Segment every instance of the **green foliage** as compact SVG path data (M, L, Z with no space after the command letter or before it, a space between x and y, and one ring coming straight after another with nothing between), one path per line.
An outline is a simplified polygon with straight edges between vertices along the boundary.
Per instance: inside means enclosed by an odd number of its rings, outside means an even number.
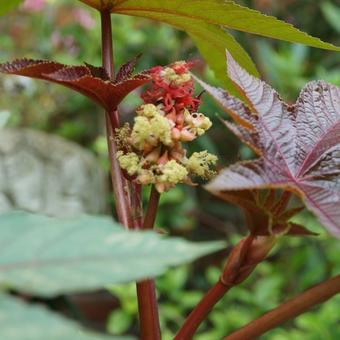
M67 292L81 291L105 287L111 284L131 281L161 274L170 266L181 264L208 253L221 249L224 245L220 242L195 244L179 239L166 239L153 232L129 232L121 228L117 223L113 223L110 218L85 216L74 219L54 219L43 216L24 213L8 213L0 216L0 238L6 241L6 246L0 250L0 283L25 292L31 292L42 295L49 296Z
M197 339L207 340L218 339L279 303L320 281L340 272L339 262L340 252L338 241L325 236L312 217L304 215L295 221L323 235L321 237L300 239L294 238L283 240L269 261L261 265L243 285L230 291L229 296L218 305L200 331ZM63 63L76 64L86 60L98 66L101 62L99 42L100 36L100 26L95 10L89 13L95 24L89 29L84 28L73 15L78 1L49 1L44 11L33 14L22 11L9 13L0 19L0 57L1 61L23 56L38 58L55 59ZM101 137L103 131L100 110L86 99L61 87L51 86L38 82L25 82L19 79L1 77L0 86L0 111L10 112L9 126L28 126L59 134L88 148L99 138L95 150L107 161L106 140ZM236 32L235 36L255 60L263 76L289 100L295 100L301 84L313 79L322 79L340 86L338 54L266 40L267 49L262 49L259 39ZM240 213L235 207L212 199L198 188L188 189L179 187L165 195L158 216L157 226L166 228L169 233L182 234L189 238L202 240L225 237L233 240L246 231ZM191 41L187 35L170 27L147 20L125 16L113 15L113 28L116 66L140 53L144 52L138 70L145 69L153 65L164 65L179 59L194 59L198 56ZM199 262L196 268L189 266L172 269L158 279L162 315L162 331L165 340L170 340L189 311L184 305L181 298L174 299L171 291L175 281L179 283L175 293L182 297L194 291L199 297L217 280L220 269L214 266L221 260L215 257L212 262ZM336 44L339 40L334 23L327 22L319 9L326 1L249 1L241 2L253 7L264 2L266 12L298 25L303 30ZM283 340L318 339L339 340L339 320L340 300L336 297L300 318L308 317L310 322L291 322L264 336L264 340ZM204 112L209 112L214 121L214 126L208 137L197 140L212 152L221 154L221 163L228 164L240 158L251 157L248 149L241 148L239 142L230 134L226 135L225 130L214 116L216 112L225 118L208 97L204 96ZM135 288L132 283L110 288L120 301L119 311L131 317L113 316L115 335L124 328L115 321L132 319L129 329L122 333L136 334L138 321ZM134 108L141 102L137 93L130 96L120 108L126 119L130 119ZM195 73L202 72L211 84L217 80L202 65ZM218 54L206 47L205 58ZM205 277L201 274L203 265L207 266ZM23 321L18 320L15 325L19 328ZM330 1L334 15L335 2ZM268 291L261 291L262 284ZM178 278L184 276L184 282Z
M29 305L13 297L1 293L0 298L0 316L1 338L5 340L43 340L47 339L52 340L68 339L77 340L132 340L132 337L109 337L102 335L87 332L74 322L69 320L38 305Z
M107 327L108 332L112 334L119 335L126 333L130 327L136 323L136 317L138 313L138 308L136 291L136 287L134 283L128 283L130 284L115 285L109 288L112 294L116 296L120 303L120 308L112 312L108 320Z
M340 71L337 65L337 54L327 59L327 65L319 63L312 64L311 51L308 47L301 45L292 45L284 44L276 49L267 42L263 40L259 40L257 44L257 49L260 61L261 67L264 72L264 76L283 96L291 101L295 100L301 88L309 81L316 79L322 79L330 83L340 86Z
M197 2L192 0L186 1L186 5L182 6L181 0L168 1L150 0L128 0L111 4L110 8L113 13L144 17L170 24L187 32L194 40L200 51L216 74L216 75L225 85L230 86L229 82L225 75L221 72L224 68L222 55L227 48L234 57L240 64L244 68L250 73L256 75L257 73L254 65L248 55L229 33L225 32L220 26L227 28L255 34L276 39L278 39L336 51L340 51L340 48L323 42L300 31L292 26L273 17L263 15L261 13L239 5L231 1L226 1L216 0L210 1L206 0ZM93 6L100 6L99 0L91 0L89 4Z
M335 5L328 1L325 1L321 3L321 8L324 15L327 20L338 33L340 33L340 8L335 6Z
M160 321L162 329L162 339L167 340L171 340L181 324L183 323L185 317L200 300L203 296L203 292L198 289L187 289L187 284L190 279L190 269L184 266L169 270L164 276L157 278L157 289L159 293L160 309ZM137 312L136 293L134 284L125 284L127 285L114 286L109 290L120 300L121 308L112 312L108 322L108 329L112 334L119 335L125 332L137 322L136 317Z
M156 0L127 0L118 2L112 1L88 0L80 0L97 9L108 9L115 13L147 18L167 23L189 34L217 76L227 87L231 88L231 83L224 73L223 57L225 49L229 50L242 67L252 74L257 75L256 68L248 55L232 36L221 27L242 31L268 37L336 51L340 51L340 48L310 36L303 32L284 22L251 9L239 5L231 1L211 0L196 1L188 0L184 7L181 0L162 1Z
M283 238L273 252L268 261L260 264L252 275L242 285L232 288L211 312L206 322L201 326L194 340L202 340L221 339L229 333L306 289L340 271L340 266L339 262L340 250L337 240L324 235L313 238ZM221 273L222 265L216 266L209 263L201 276L202 268L195 269L191 266L183 266L169 270L166 274L157 279L157 288L159 295L162 333L164 340L171 340L182 324L185 317L203 295L218 279ZM263 340L295 340L306 339L316 340L320 339L337 340L340 329L338 324L339 316L335 311L340 309L340 300L337 296L324 304L263 336ZM137 309L135 287L131 284L112 287L110 291L120 300L120 309L114 311L113 316L118 310L128 315L124 318L129 320L129 330L137 323L136 315ZM322 232L322 227L311 214L301 213L298 217L294 218L294 222L303 224L315 232ZM238 239L235 235L233 243L237 243ZM112 331L112 334L124 334Z
M13 0L7 1L2 0L0 3L0 16L3 15L17 7L22 1L23 0Z

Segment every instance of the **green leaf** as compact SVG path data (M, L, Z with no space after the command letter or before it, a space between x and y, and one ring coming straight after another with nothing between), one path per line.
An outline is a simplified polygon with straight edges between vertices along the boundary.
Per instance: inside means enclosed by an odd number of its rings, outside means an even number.
M153 18L158 17L160 21L165 21L180 20L184 23L186 21L196 21L196 25L200 25L202 21L211 24L223 26L228 28L272 38L296 43L300 43L315 47L337 51L340 51L340 48L328 43L323 42L319 39L300 31L289 24L279 20L274 17L265 15L257 11L239 5L232 1L216 0L186 0L183 6L183 0L124 0L116 2L111 9L113 13L118 13L136 16L147 17ZM193 31L196 28L192 27Z
M166 238L154 232L130 232L125 230L116 223L112 222L110 218L85 216L74 219L56 219L38 215L14 212L6 214L0 216L0 284L9 286L21 291L47 296L51 296L66 292L82 291L106 287L112 284L127 282L161 274L169 267L187 262L204 255L222 248L224 242L210 242L197 244L176 238Z
M340 51L340 48L320 40L300 31L289 24L251 9L238 5L232 1L216 0L186 0L184 5L182 0L130 0L112 1L106 0L104 8L110 8L113 13L143 17L167 23L187 32L192 38L209 65L223 83L231 89L231 84L222 72L225 68L223 54L225 49L229 50L232 55L250 74L257 75L256 68L247 54L229 33L225 32L222 27L255 34L263 36L335 51ZM98 9L102 9L100 0L80 0Z
M7 1L9 0L2 0L0 3L0 16L3 15L12 10L19 5L22 1L23 0L13 0Z
M6 340L60 340L64 339L81 340L132 340L132 337L109 337L87 332L74 322L46 309L39 305L29 305L17 299L4 294L0 294L0 319L1 339Z
M109 332L113 334L119 334L119 335L124 333L128 330L131 325L133 321L133 319L131 315L127 313L123 310L116 310L111 313L111 314L109 318L107 327Z
M221 62L225 53L225 47L233 55L235 59L239 61L249 73L255 76L260 76L253 62L247 53L235 39L231 34L214 25L202 23L195 31L188 32L190 36L214 73L216 77L220 80L222 85L229 89L233 89L232 83L225 73L225 64Z
M215 74L222 83L224 85L229 88L233 88L231 82L227 76L225 70L225 64L222 59L225 58L225 50L228 49L235 59L239 61L249 73L258 76L258 73L256 67L247 53L233 37L233 36L218 26L194 19L187 18L184 20L179 16L174 16L168 17L163 14L155 13L148 13L148 18L158 21L162 21L188 33Z

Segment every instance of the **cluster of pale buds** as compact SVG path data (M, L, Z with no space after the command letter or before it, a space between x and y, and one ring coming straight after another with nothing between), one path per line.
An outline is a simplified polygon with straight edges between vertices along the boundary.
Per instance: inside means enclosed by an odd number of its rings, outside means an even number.
M183 72L182 64L174 64L173 68L158 69L156 74L157 80L156 84L161 84L163 93L155 102L142 105L136 110L136 115L132 128L127 124L122 128L116 131L117 141L121 151L116 155L121 167L130 178L143 185L154 184L159 192L167 191L178 183L193 184L191 177L197 176L208 180L215 172L210 168L217 162L217 157L205 151L195 153L188 158L181 142L190 142L205 133L212 125L210 119L201 113L192 112L193 105L187 108L182 103L184 96L177 97L177 93L181 94L180 90L184 86L186 96L191 96L192 80L189 72ZM173 94L171 98L167 98L166 109L163 100L169 93ZM159 91L159 85L154 86L153 91ZM179 74L175 71L179 69ZM169 86L169 90L164 92Z

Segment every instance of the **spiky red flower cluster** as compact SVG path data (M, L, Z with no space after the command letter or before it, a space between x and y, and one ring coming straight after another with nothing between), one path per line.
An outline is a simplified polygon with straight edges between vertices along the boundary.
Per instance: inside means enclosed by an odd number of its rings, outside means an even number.
M141 96L145 103L149 103L157 105L162 104L164 112L172 117L177 113L179 113L185 108L190 112L196 112L201 102L199 98L194 96L194 83L191 77L186 78L193 64L192 62L177 62L170 67L172 68L164 68L160 66L156 66L149 71L153 81L152 87L146 91ZM169 73L173 70L172 74ZM172 76L175 79L171 79ZM168 77L166 76L168 72Z

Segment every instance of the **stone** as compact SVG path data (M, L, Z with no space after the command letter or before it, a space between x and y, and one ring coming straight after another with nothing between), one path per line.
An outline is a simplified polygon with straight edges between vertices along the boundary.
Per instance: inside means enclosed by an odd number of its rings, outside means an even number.
M5 212L14 209L46 214L51 216L68 217L86 213L91 214L100 214L107 213L108 209L107 203L108 185L107 176L94 155L89 151L74 143L53 135L42 132L24 128L12 129L0 129L0 212Z

